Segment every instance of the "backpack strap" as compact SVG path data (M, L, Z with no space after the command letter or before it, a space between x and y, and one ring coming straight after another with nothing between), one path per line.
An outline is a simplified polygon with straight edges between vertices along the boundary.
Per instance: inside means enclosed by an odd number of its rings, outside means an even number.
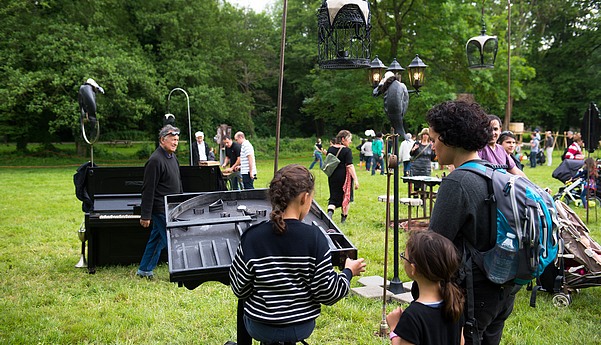
M488 194L484 201L489 205L490 211L489 226L492 232L491 241L490 245L494 245L496 243L497 223L497 217L496 198L494 192L492 180L492 176L497 166L490 164L483 164L473 161L468 161L460 166L458 169L462 169L466 170L471 171L481 176L486 180L487 184Z
M463 243L463 248L462 261L464 264L464 270L467 304L467 315L464 327L464 332L472 339L471 343L474 345L480 345L480 340L477 321L475 317L474 286L473 288L472 256L473 257L471 250L469 256L467 253L469 249L466 247L471 245L464 240Z

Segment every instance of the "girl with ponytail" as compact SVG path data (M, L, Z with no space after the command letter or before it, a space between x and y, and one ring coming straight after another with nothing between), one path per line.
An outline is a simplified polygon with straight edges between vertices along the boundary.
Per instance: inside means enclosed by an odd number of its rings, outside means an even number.
M459 268L461 259L453 243L445 237L432 231L413 231L408 240L405 253L401 255L407 275L419 284L419 297L404 310L399 307L387 315L387 321L391 330L390 337L393 345L406 344L454 344L458 345L463 343L462 333L464 296L462 291L456 283L455 274Z
M330 250L326 237L318 227L301 221L310 212L314 191L314 177L305 166L294 164L285 167L277 171L269 186L269 197L272 207L270 221L261 223L247 229L241 237L240 243L230 269L231 288L237 297L244 300L244 314L243 318L246 329L252 338L265 343L288 342L295 342L306 339L312 332L315 326L315 319L319 316L321 304L332 305L347 295L350 289L351 278L365 271L364 259L353 260L347 259L343 270L339 273L332 267Z

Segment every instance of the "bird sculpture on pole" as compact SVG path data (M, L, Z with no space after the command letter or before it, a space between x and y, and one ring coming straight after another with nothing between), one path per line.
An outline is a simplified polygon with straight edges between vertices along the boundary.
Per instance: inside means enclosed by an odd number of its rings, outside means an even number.
M384 93L384 109L396 133L403 137L405 134L403 119L408 107L409 99L409 94L406 85L398 80L394 73L388 71L385 75L383 79L373 91L373 95L377 96Z
M81 112L81 116L82 122L85 120L89 121L92 129L94 129L96 125L97 120L96 115L96 93L99 92L104 94L104 89L97 84L93 79L89 78L84 84L80 86L78 97Z

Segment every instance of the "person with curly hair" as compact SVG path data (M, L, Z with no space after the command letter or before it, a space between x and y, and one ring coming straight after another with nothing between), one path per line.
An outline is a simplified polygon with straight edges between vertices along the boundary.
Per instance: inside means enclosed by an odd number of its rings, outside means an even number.
M429 224L430 229L450 239L463 255L464 241L468 242L476 249L482 252L492 249L496 241L496 229L490 227L491 209L488 201L489 193L486 179L474 172L459 168L464 164L470 162L486 164L478 155L478 151L485 147L493 138L489 117L478 104L459 101L448 101L435 106L427 112L426 119L429 125L431 139L440 164L452 164L457 168L442 180ZM469 312L465 313L464 335L466 344L500 344L505 321L513 311L516 287L496 284L487 279L485 273L476 265L472 266L473 317L469 318ZM464 288L470 289L465 279L462 283ZM463 310L468 310L469 302Z
M249 228L243 234L229 273L232 290L237 297L244 300L244 311L243 320L246 329L252 338L267 343L300 341L310 336L315 326L315 320L320 314L321 304L332 305L349 293L351 278L364 272L366 264L362 258L355 260L347 258L344 269L339 274L333 268L328 240L318 227L301 221L310 211L314 193L314 177L306 167L294 163L277 171L269 186L269 196L272 207L270 221L260 223Z

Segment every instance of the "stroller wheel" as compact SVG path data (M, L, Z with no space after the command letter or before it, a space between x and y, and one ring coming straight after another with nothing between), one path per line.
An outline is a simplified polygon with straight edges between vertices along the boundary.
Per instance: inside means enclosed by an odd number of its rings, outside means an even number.
M571 296L568 294L562 293L558 293L554 295L552 300L554 305L555 306L559 308L564 308L568 307L571 303Z

